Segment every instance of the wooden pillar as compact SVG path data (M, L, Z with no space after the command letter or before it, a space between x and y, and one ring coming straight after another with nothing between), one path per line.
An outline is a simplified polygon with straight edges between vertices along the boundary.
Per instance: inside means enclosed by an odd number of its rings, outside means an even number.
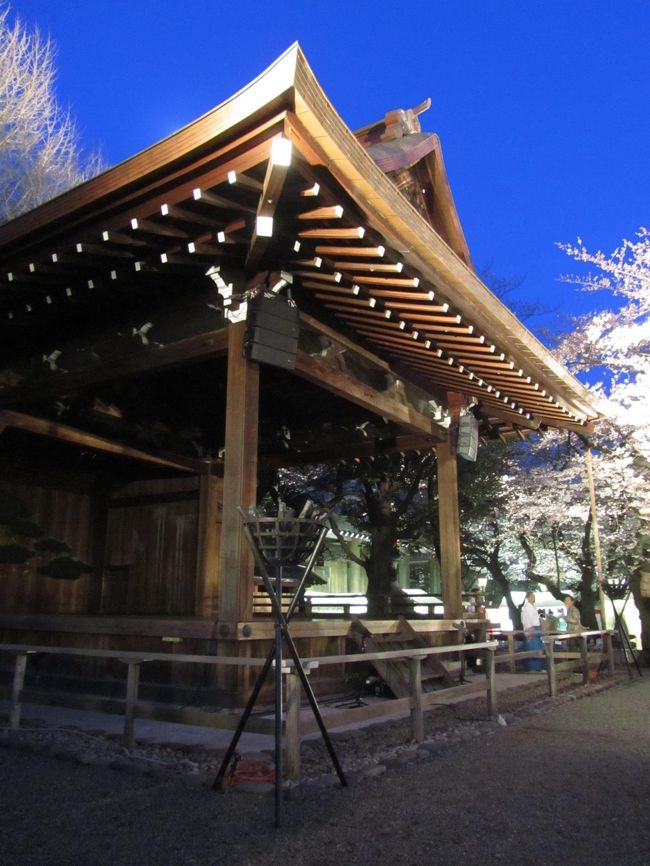
M449 440L436 446L440 534L441 576L441 592L444 605L444 613L447 618L454 619L462 617L462 603L459 506L457 467L455 450Z
M253 570L253 557L244 535L238 507L247 508L256 503L258 449L259 365L244 358L243 351L246 322L229 325L227 389L222 521L219 592L219 619L223 624L250 620L252 616Z
M212 476L200 476L197 537L196 587L195 596L195 615L213 618L218 614L219 566L221 531L222 479Z

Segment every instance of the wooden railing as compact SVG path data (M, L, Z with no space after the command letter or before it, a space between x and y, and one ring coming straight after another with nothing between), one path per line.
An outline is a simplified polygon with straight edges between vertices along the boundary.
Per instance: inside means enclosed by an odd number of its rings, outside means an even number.
M410 715L413 740L421 742L424 736L423 713L427 708L447 701L458 694L469 695L485 690L488 716L496 716L497 708L494 657L497 644L492 642L416 648L343 655L310 657L302 660L303 669L308 672L324 665L356 664L361 662L402 660L409 665L410 697L335 712L333 721L335 726L379 718L386 715L399 716ZM164 661L176 663L261 667L265 664L266 658L255 658L154 653L147 654L109 650L10 644L0 644L0 650L15 655L15 663L10 706L9 727L14 730L20 727L22 698L28 658L38 653L57 655L115 659L125 664L127 673L123 737L127 748L134 747L140 673L142 664ZM421 679L421 660L434 655L457 655L465 652L485 654L485 685L479 682L444 689L430 693L423 693ZM288 779L297 780L300 774L300 745L302 736L317 730L315 720L300 721L300 707L302 694L300 678L293 664L285 661L282 671L285 678L286 704L285 731Z
M576 669L576 654L569 652L558 653L555 648L556 642L573 641L578 641L580 650L579 657L579 667L582 673L583 684L587 685L589 681L589 657L588 638L601 636L605 646L604 657L607 661L608 675L613 676L615 672L613 645L614 630L588 630L577 633L568 633L541 635L544 643L550 696L557 696L557 686L556 673L563 663L557 664L556 659L570 660L566 668Z
M544 634L540 635L545 647L544 652L536 650L515 650L515 642L519 638L524 641L524 631L518 630L488 629L488 636L495 640L507 640L507 650L497 650L495 658L496 665L508 664L511 673L515 673L517 663L526 659L546 659L549 676L553 667L553 684L549 681L549 690L551 695L555 695L556 689L554 672L558 669L557 662L568 662L566 669L582 669L584 681L588 681L588 670L589 654L588 639L600 637L603 641L605 648L602 654L606 658L609 672L613 674L614 660L612 638L615 632L611 630L587 630L572 633L564 632ZM580 641L580 652L566 652L558 653L555 649L555 643L559 641L570 641L573 640Z
M321 619L329 618L344 619L365 616L367 609L367 597L363 594L332 594L320 596L307 596L298 603L294 616ZM398 595L391 597L389 614L394 616L444 618L444 605L439 598L429 595ZM253 595L253 612L255 616L273 616L272 604L268 595L262 588L256 588ZM285 611L289 606L292 597L288 592L282 603Z
M326 717L331 727L377 719L387 715L401 717L410 715L412 739L420 743L424 736L423 714L425 710L459 695L466 696L485 691L488 717L497 716L497 701L495 664L502 661L512 662L520 658L546 657L549 692L554 697L557 693L556 672L567 658L574 670L577 664L582 670L584 684L589 682L589 666L588 638L601 636L605 644L608 673L614 675L613 632L606 630L544 635L545 654L537 652L497 653L498 644L494 641L340 655L309 657L302 659L302 667L307 673L321 666L364 663L375 661L402 661L409 666L410 696L332 712ZM10 644L0 644L0 650L15 655L15 662L10 705L9 725L12 730L20 727L21 705L28 657L37 653L115 659L123 663L127 668L124 719L124 741L128 748L134 747L141 665L150 662L161 662L232 666L263 667L266 658L212 656L184 654L123 652L116 650ZM481 654L485 657L485 680L429 692L422 692L421 664L423 659L437 655L457 656L462 653ZM310 718L301 719L300 709L302 694L300 678L293 663L284 661L283 666L286 696L285 739L288 778L294 782L300 777L300 745L302 737L318 730L315 720ZM578 639L581 653L557 653L555 642Z

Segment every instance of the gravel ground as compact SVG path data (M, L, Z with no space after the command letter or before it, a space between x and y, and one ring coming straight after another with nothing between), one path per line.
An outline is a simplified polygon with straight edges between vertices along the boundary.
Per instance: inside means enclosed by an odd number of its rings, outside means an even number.
M545 696L545 677L499 696L501 723L487 720L482 699L428 713L424 744L409 743L408 723L399 721L350 731L332 737L350 786L340 788L321 742L303 744L303 780L283 805L282 829L273 827L273 797L235 789L219 795L209 788L221 754L200 749L150 746L128 753L112 738L44 728L2 736L0 806L3 861L18 866L93 866L97 864L240 864L257 864L289 859L297 866L338 863L342 858L353 864L453 862L459 858L495 863L579 866L592 863L650 866L650 825L646 813L650 788L650 678L609 681L585 688L569 675L555 701Z

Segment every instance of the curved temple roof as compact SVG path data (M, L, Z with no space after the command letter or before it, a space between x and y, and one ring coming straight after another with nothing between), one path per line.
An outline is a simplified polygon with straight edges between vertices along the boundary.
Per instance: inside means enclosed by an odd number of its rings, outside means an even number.
M486 416L511 428L535 429L544 424L587 432L597 417L588 392L483 284L473 270L444 171L438 137L416 132L413 154L429 171L428 213L413 205L380 166L392 171L409 167L398 147L383 148L348 129L325 96L297 44L292 46L258 78L212 111L152 147L0 228L0 323L10 343L56 312L59 297L88 305L89 290L108 304L144 291L174 295L181 282L204 281L210 268L233 274L235 294L268 284L272 273L292 282L293 296L300 308L330 324L382 357L444 402L449 391L478 399ZM0 375L0 401L16 383Z

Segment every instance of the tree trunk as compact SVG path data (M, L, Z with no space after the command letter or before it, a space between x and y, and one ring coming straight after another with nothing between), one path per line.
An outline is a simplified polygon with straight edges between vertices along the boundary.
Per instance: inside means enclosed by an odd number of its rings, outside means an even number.
M581 622L584 627L594 629L598 627L595 611L595 604L597 596L594 586L596 575L595 563L591 545L592 531L592 517L591 512L585 524L582 542L582 554L580 564L580 606Z
M498 545L490 552L489 567L490 574L493 580L499 588L505 598L514 629L521 629L522 625L521 620L521 614L520 610L512 598L510 585L507 577L501 567L499 560L499 552L500 546Z
M389 612L389 601L391 590L391 584L395 577L394 560L393 556L397 537L395 527L390 521L382 525L375 527L371 534L371 542L369 554L365 562L365 568L368 580L367 586L368 616L375 618L385 617Z

